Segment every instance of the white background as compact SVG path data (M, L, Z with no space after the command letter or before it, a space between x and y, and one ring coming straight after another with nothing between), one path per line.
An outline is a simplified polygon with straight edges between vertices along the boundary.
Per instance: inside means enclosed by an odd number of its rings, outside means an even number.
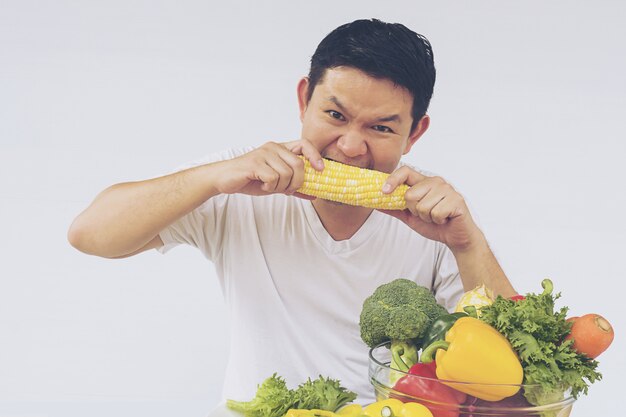
M616 328L616 342L600 359L604 378L576 403L572 416L615 415L623 390L625 321L624 317L625 151L626 6L620 1L395 1L223 1L0 1L0 416L205 416L219 401L226 354L226 312L211 264L193 249L180 247L164 257L154 251L130 259L114 261L86 256L69 247L65 234L72 219L108 184L157 176L189 160L224 148L299 138L295 87L320 39L338 25L359 18L375 17L401 23L429 37L434 47L438 76L431 108L432 128L418 143L406 161L444 176L468 198L501 263L519 292L540 291L540 280L550 277L574 316L594 311L606 316Z

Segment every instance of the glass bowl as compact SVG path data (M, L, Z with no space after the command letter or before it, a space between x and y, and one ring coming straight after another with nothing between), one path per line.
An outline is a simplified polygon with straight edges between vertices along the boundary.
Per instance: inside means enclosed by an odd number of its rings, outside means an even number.
M435 417L528 417L532 416L553 417L568 417L570 413L575 400L569 390L565 390L562 396L549 404L538 406L534 406L527 402L523 392L530 391L541 394L541 385L519 385L519 393L500 401L492 402L479 399L470 395L466 395L464 400L459 403L452 401L441 401L434 395L427 394L416 396L401 392L394 388L395 383L401 378L405 378L404 382L427 384L438 386L443 382L447 383L444 387L455 394L460 394L451 388L447 388L449 383L453 386L470 385L474 388L487 389L496 387L485 384L474 384L451 381L443 381L410 374L390 368L391 356L388 343L383 343L371 349L369 353L369 378L374 390L377 401L390 398L396 398L404 402L418 402L429 408ZM464 394L456 395L456 399L464 398Z

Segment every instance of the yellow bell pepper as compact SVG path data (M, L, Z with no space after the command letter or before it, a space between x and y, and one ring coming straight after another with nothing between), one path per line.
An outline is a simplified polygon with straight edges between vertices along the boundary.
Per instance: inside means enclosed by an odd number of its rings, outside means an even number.
M439 379L444 380L471 383L469 384L459 384L442 382L457 390L487 401L498 401L515 394L519 391L523 376L523 370L520 362L509 341L500 333L488 324L472 317L462 317L449 329L445 337L445 341L434 342L423 351L421 358L422 362L430 362L436 350L436 374Z
M300 409L294 408L288 410L284 417L338 417L337 413L331 411L319 409Z
M363 409L363 415L370 417L433 417L433 415L428 408L421 404L414 402L403 403L403 402L394 398L374 402Z
M337 409L336 414L340 417L358 417L362 415L363 413L363 407L359 404L354 403L356 404L349 404L344 406L338 410Z
M363 407L359 404L349 404L342 407L342 408L335 412L319 409L300 409L294 408L288 410L284 417L356 417L363 416Z
M409 402L405 403L400 412L400 417L434 417L430 410L425 406L419 403L415 402Z

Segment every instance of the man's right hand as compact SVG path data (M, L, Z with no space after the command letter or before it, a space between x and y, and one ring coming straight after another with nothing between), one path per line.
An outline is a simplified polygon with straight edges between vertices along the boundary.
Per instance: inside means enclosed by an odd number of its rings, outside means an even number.
M323 160L318 150L308 141L304 139L282 144L269 142L254 150L234 159L220 162L215 164L219 172L218 181L215 185L218 194L230 194L239 193L251 195L265 195L277 193L292 195L300 188L304 180L304 162L296 155L302 155L312 163L313 167L319 170L323 170Z
M255 150L234 159L198 166L169 175L148 180L116 184L101 192L87 209L75 219L68 232L68 239L73 246L86 253L113 258L129 256L162 245L159 232L178 219L187 214L215 195L239 193L254 195L264 195L276 193L292 194L306 198L295 192L302 185L304 174L303 162L297 155L302 154L318 169L323 169L320 152L306 139L282 144L268 143Z

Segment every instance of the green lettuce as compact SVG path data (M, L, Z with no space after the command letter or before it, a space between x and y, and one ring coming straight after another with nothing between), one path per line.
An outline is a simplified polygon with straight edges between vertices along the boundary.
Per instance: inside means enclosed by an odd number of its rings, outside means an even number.
M239 401L228 399L225 405L230 409L242 413L247 417L283 417L290 408L315 409L325 410L334 412L344 405L356 399L357 394L343 387L339 380L321 376L314 380L308 379L294 390L288 388L284 378L275 373L257 386L255 397L248 401Z
M481 308L480 319L491 325L507 338L518 355L524 371L524 384L536 385L525 390L524 396L532 405L543 405L563 400L565 391L570 388L572 396L576 398L582 393L587 394L589 384L601 379L602 375L597 370L598 362L578 353L573 349L571 340L565 340L571 329L571 324L566 321L567 307L555 310L555 301L562 295L553 293L553 283L547 279L542 282L543 292L539 294L527 294L524 299L515 301L498 296L492 305Z

